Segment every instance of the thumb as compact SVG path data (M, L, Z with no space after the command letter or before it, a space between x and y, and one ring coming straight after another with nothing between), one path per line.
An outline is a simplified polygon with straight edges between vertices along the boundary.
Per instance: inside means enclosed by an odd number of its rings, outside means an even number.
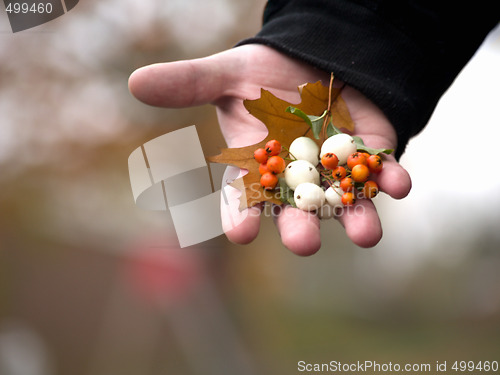
M224 94L224 83L229 81L226 76L228 72L228 55L221 53L216 55L198 59L156 64L143 67L133 72L129 79L129 90L139 100L150 105L163 107L176 108L200 105L212 102Z

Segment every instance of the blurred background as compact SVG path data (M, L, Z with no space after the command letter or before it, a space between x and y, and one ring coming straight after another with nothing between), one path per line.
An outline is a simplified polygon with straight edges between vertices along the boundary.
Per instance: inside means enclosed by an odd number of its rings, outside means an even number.
M264 218L258 240L247 246L232 245L222 236L191 248L179 249L169 213L144 211L134 206L126 161L133 150L150 139L188 125L197 124L205 155L213 155L223 143L212 106L178 110L154 109L136 101L127 90L127 77L137 68L150 63L200 57L226 49L258 31L265 1L199 0L181 1L85 0L66 15L37 28L12 34L5 11L0 13L0 375L298 374L297 363L368 361L401 363L431 363L460 360L500 360L500 176L496 141L500 136L499 94L500 32L496 29L444 97L426 130L412 140L401 161L413 177L413 190L407 198L397 202L380 195L376 201L384 227L384 238L374 249L361 249L351 244L337 222L323 223L324 244L319 253L309 258L296 257L283 248L270 218Z

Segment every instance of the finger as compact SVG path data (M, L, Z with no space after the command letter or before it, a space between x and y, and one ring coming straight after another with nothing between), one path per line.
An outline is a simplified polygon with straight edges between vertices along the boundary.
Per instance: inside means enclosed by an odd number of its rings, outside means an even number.
M240 189L228 184L236 180L237 183L242 181L237 179L242 177L244 173L241 169L230 166L225 171L222 179L221 198L221 216L222 228L228 239L237 244L248 244L256 238L259 232L260 226L260 216L263 206L259 205L243 210L239 209L240 204L241 190L244 186L239 186Z
M379 174L374 176L374 178L379 186L380 189L395 199L401 199L407 196L411 189L412 184L410 174L390 155L384 162L384 166L382 170Z
M260 219L262 208L261 204L239 211L236 207L236 210L232 210L232 212L222 211L222 220L224 232L229 241L234 242L232 243L243 245L252 242L258 235L260 227Z
M274 215L275 213L275 220L283 245L296 254L302 256L308 256L317 252L321 246L321 239L319 218L315 214L308 212L286 205L275 206Z
M228 72L227 65L231 63L231 54L225 53L198 59L156 64L143 67L133 72L129 79L129 90L136 98L149 105L174 108L186 107L210 103L222 95L225 85Z
M382 237L382 226L376 209L372 201L366 199L362 199L357 201L354 206L346 207L338 218L339 222L344 226L346 233L353 243L361 247L366 248L373 247L379 242Z

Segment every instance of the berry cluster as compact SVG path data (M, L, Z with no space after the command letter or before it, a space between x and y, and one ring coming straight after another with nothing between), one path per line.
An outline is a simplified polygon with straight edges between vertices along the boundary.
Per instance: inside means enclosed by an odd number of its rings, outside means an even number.
M333 153L327 153L322 156L321 163L325 169L321 171L321 175L330 187L336 191L340 196L343 205L349 206L354 204L357 197L361 198L372 199L378 194L379 190L377 183L369 178L371 173L379 173L383 167L382 159L379 155L356 151L348 156L347 161L345 166L338 165L338 157Z
M279 141L275 140L271 140L266 143L265 148L259 148L255 150L254 155L255 160L259 163L259 171L261 175L260 183L263 188L267 190L271 190L275 188L279 182L277 175L281 173L285 170L286 164L285 160L279 155L282 151L282 147Z
M261 174L260 183L264 189L271 190L277 186L279 180L277 175L284 172L284 180L287 187L293 191L293 202L297 207L306 211L318 211L321 216L324 211L333 212L336 208L344 206L351 206L359 199L372 199L378 194L379 190L377 183L369 177L382 171L383 165L382 158L377 154L371 154L362 150L358 150L358 146L353 137L344 133L340 133L327 138L320 148L316 142L308 137L299 137L292 142L288 151L292 161L287 166L284 159L278 155L283 151L280 143L276 140L269 141L264 148L257 149L254 154L256 161L260 163L259 170Z

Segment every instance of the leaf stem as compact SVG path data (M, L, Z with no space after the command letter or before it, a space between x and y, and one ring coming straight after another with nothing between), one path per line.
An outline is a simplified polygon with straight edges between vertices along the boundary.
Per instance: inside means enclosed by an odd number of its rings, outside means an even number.
M328 96L329 94L325 118L324 119L322 126L321 133L321 139L323 143L326 140L327 136L327 130L328 124L330 120L331 114L332 93L333 87L334 75L332 71L330 77Z
M328 113L330 113L331 107L332 97L332 93L333 85L334 75L332 71L331 73L329 85L329 96L327 109Z

